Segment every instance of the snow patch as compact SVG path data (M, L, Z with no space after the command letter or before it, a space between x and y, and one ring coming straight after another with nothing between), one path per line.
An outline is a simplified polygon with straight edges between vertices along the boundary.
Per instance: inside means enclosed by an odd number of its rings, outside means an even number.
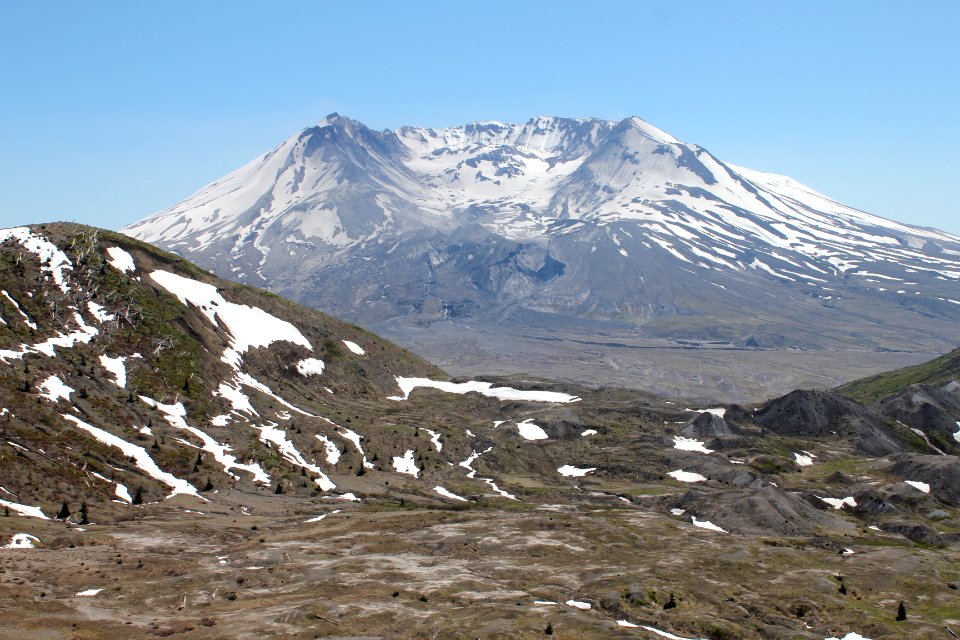
M692 523L694 526L717 532L727 533L725 530L709 521L703 520L698 520L697 516L692 516Z
M556 470L563 476L568 477L583 477L587 474L596 470L596 468L578 468L571 465L563 465Z
M582 610L588 610L592 609L592 605L586 602L578 601L572 599L565 602L566 605L575 608Z
M279 429L274 422L262 425L254 425L255 429L259 431L261 442L276 445L282 457L289 462L306 470L317 476L313 482L323 491L330 491L337 487L324 472L317 466L306 461L291 441L287 439L286 431Z
M318 522L323 520L330 515L333 515L341 512L341 510L337 509L339 510L334 510L328 513L317 516L304 521L304 523L313 523Z
M343 344L353 353L357 355L365 355L365 350L356 343L348 340L342 340Z
M32 535L24 533L16 533L13 537L10 543L4 546L3 548L14 549L20 549L35 548L35 543L39 543L40 539Z
M0 350L0 360L7 361L11 359L20 359L30 352L38 352L50 357L55 357L55 347L72 348L78 343L87 344L99 333L97 329L86 324L80 314L74 311L73 318L79 329L66 334L60 333L56 336L48 339L44 342L32 345L22 345L20 350Z
M103 588L92 588L94 589L89 589L76 593L76 597L91 597L96 595L103 591Z
M676 470L668 473L668 475L679 481L683 482L692 483L706 481L706 477L697 473L680 470Z
M487 478L481 479L496 493L501 496L513 500L519 500L516 496L502 489L491 479Z
M55 375L51 375L39 385L40 395L53 402L57 402L61 399L69 401L69 397L75 390L64 383Z
M182 304L196 306L212 325L225 329L233 339L221 358L224 362L239 370L241 355L251 348L266 347L276 341L284 341L299 345L312 352L312 345L294 325L259 308L230 302L223 298L215 286L165 271L160 270L150 273L150 278L161 287L178 298Z
M694 439L678 436L674 438L674 448L679 450L700 452L707 454L711 453L714 451L705 447L705 443L700 442Z
M116 483L114 492L116 497L123 501L127 503L132 503L133 500L127 487L119 483Z
M687 411L692 412L703 413L707 413L715 415L721 418L725 416L726 409L723 407L714 407L716 408L694 409L684 409Z
M63 251L62 251L47 239L30 231L28 227L16 227L18 228L0 229L0 244L12 238L17 240L27 250L36 255L39 259L42 271L49 273L63 293L69 293L70 289L64 275L64 271L73 269L72 263Z
M324 444L326 452L326 460L328 464L336 465L341 457L341 453L336 444L324 435L316 434L315 437Z
M308 358L299 361L296 366L297 371L303 376L306 377L313 375L319 375L323 373L325 365L323 360L315 358Z
M813 462L812 458L815 457L804 452L804 454L794 452L795 461L798 466L813 466Z
M225 399L230 403L233 410L239 413L244 413L250 416L255 416L259 415L252 405L248 396L241 391L239 383L235 381L236 387L224 382L220 383L218 390L214 393Z
M133 257L126 251L118 247L109 247L105 250L108 256L108 264L122 272L134 272L136 268Z
M87 307L89 311L100 324L116 319L116 316L107 312L104 307L91 300L87 302Z
M375 465L369 462L361 445L361 436L357 433L345 427L339 427L339 435L351 441L362 457L362 463L365 468L370 469L374 469Z
M831 505L835 509L842 509L846 505L850 507L856 507L857 503L854 497L850 496L841 499L816 496L817 498L826 503Z
M930 494L930 485L927 483L919 481L905 480L905 483L926 494Z
M398 456L394 456L392 460L393 466L398 473L402 473L418 477L419 471L414 456L414 451L411 449L406 451L402 457Z
M697 639L681 637L666 631L660 630L656 628L648 626L642 626L643 629L668 640L705 640L703 639Z
M544 430L537 425L532 423L532 419L528 419L516 424L521 437L529 441L548 439L548 436Z

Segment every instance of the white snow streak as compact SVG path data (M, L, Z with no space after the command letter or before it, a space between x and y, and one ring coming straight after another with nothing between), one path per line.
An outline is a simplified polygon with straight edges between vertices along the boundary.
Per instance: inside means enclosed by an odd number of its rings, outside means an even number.
M39 259L42 271L49 273L63 293L68 293L70 289L65 279L64 271L74 269L67 255L45 238L33 233L26 227L16 227L18 228L0 229L0 243L12 238L20 242L25 249L36 255Z
M692 524L698 527L718 532L727 533L725 530L716 525L709 521L703 520L698 520L697 516L692 516Z
M260 432L260 441L276 445L282 457L288 461L318 476L314 481L322 491L330 491L337 487L324 472L317 466L306 461L291 441L287 439L286 431L279 429L275 423L269 423L264 425L252 425Z
M852 507L856 507L857 503L854 497L850 496L841 499L816 496L817 498L826 503L831 505L835 509L842 509L846 505Z
M919 481L905 480L904 482L907 484L924 493L930 493L930 485L927 483Z
M107 312L104 307L91 300L87 302L87 307L90 313L94 316L98 323L108 322L116 318L116 316Z
M526 391L518 390L508 387L494 387L492 383L476 381L470 381L463 383L456 383L444 381L436 381L425 378L407 378L398 376L396 379L403 396L392 396L387 399L394 400L407 400L411 392L418 387L434 388L447 393L464 394L470 392L476 392L489 397L493 397L503 400L519 400L536 402L559 403L569 403L579 401L579 397L556 392L540 391Z
M796 464L800 466L812 466L813 462L813 456L809 455L805 455L800 453L794 452L793 455L794 455Z
M361 445L361 436L357 433L345 427L338 427L339 431L338 432L341 436L351 441L362 457L362 463L366 469L374 469L376 466L369 462Z
M0 293L14 306L21 316L26 324L35 331L38 330L38 326L30 318L18 303L10 295L6 290L2 290Z
M145 396L140 396L141 400L160 411L171 426L188 432L202 441L202 450L212 454L215 460L223 467L225 472L235 479L240 479L230 471L235 468L250 473L253 477L255 483L270 484L270 477L256 461L245 465L236 461L236 457L229 454L232 449L229 445L220 443L208 434L197 428L190 426L186 423L186 411L182 403L168 404L163 404Z
M655 634L668 640L705 640L703 639L697 639L681 637L671 633L653 627L647 626L642 626L643 629Z
M123 356L112 358L104 354L99 356L99 360L102 366L109 372L113 374L115 383L119 388L125 388L127 379L125 363L126 357Z
M38 507L25 505L0 499L0 507L5 507L17 513L21 516L40 518L38 519L50 520L47 516L43 514L42 510Z
M326 450L326 460L328 464L336 465L341 457L341 453L336 444L324 435L316 434L315 437L323 443Z
M431 435L431 439L434 445L436 451L439 452L442 450L442 444L440 440L441 435L437 432L432 430L420 427L421 429Z
M455 494L443 487L438 485L434 487L434 491L439 494L445 497L453 499L459 501L468 502L469 500L461 496Z
M186 481L160 469L154 461L143 448L128 442L102 429L90 425L71 415L61 414L64 419L74 423L78 428L91 434L94 438L103 443L121 450L124 455L133 458L137 467L153 478L169 486L172 490L168 498L178 494L185 494L200 497L196 489Z
M232 338L230 347L224 353L222 360L239 370L241 355L251 348L264 347L278 341L287 341L313 351L311 344L293 324L276 317L259 308L230 302L223 298L214 285L204 283L169 272L159 270L150 273L150 278L160 286L175 296L185 305L191 304L198 308L213 325L225 329Z
M348 340L342 340L343 344L353 353L357 355L365 355L365 350L356 343Z

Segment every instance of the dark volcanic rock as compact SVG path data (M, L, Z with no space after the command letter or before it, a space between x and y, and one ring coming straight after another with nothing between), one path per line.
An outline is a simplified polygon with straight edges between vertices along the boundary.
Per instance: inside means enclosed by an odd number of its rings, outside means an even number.
M880 401L880 409L884 414L913 428L921 430L928 435L937 447L957 449L960 445L953 436L960 428L960 394L927 385L918 384L910 386L902 392Z
M850 478L841 472L837 471L825 478L825 481L832 484L842 484L847 485L853 482Z
M683 454L673 456L683 471L697 472L711 480L721 484L739 488L759 489L769 485L763 480L749 469L742 465L734 465L722 458L715 458L698 455L688 455Z
M932 546L944 544L943 538L935 532L924 526L916 523L904 521L890 521L882 524L881 529L886 532L896 533L905 537L914 542Z
M732 431L724 419L714 414L703 412L688 422L681 432L683 436L693 438L711 437L731 435Z
M930 485L930 496L952 506L960 506L960 458L953 456L944 456L909 454L900 454L892 458L893 464L887 471L905 480L921 481Z
M542 422L539 424L551 439L564 439L580 437L581 434L586 428L583 424L574 418L570 417L555 417Z
M855 438L857 447L870 455L880 456L901 451L902 446L886 425L883 417L853 400L834 392L807 390L796 390L782 397L769 401L753 414L753 421L779 435L794 437L819 438L835 436Z
M682 508L731 532L767 535L812 535L828 529L835 532L853 529L852 525L840 516L814 507L798 494L783 491L770 485L758 489L735 490L710 493L699 491L690 491L669 506L673 508Z
M852 508L854 512L862 515L877 516L886 515L898 511L897 507L876 491L872 489L859 493L855 497L858 506Z

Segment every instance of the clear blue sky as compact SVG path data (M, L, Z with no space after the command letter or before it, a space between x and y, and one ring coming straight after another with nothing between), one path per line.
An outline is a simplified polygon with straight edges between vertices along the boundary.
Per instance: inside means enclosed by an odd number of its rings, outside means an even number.
M0 0L0 226L64 219L115 228L167 207L335 110L379 129L406 124L440 126L480 119L523 121L536 114L618 119L635 114L686 141L702 145L722 159L760 170L788 174L847 204L893 219L960 232L958 152L960 145L960 2L720 2L708 1L324 2L266 1L61 2Z

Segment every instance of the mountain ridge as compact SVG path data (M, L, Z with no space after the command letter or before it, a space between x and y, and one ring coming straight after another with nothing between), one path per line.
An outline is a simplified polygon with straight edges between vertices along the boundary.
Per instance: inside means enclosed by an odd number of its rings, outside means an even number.
M835 364L825 386L894 366L875 362L888 350L906 350L918 362L955 345L960 314L960 239L948 233L901 224L849 208L789 178L725 164L700 146L681 142L636 117L617 121L539 117L522 124L489 122L439 129L408 127L378 133L351 119L334 115L298 133L272 151L175 206L125 228L124 232L180 253L224 277L264 287L376 330L444 364L478 360L484 366L459 373L495 372L505 364L502 354L444 346L468 343L474 329L513 342L510 351L523 354L531 373L556 378L552 353L520 335L530 327L515 317L539 314L540 330L590 364L560 373L582 382L611 374L623 385L644 363L625 349L584 350L572 339L586 323L596 323L595 334L616 333L643 347L722 340L734 348L803 349L809 353L786 385L762 389L764 395L815 382L829 350L845 350L849 364ZM688 383L673 382L686 366L668 364L643 381L663 392L694 393ZM743 389L767 384L738 362L732 383ZM432 326L451 339L430 341L420 330Z

